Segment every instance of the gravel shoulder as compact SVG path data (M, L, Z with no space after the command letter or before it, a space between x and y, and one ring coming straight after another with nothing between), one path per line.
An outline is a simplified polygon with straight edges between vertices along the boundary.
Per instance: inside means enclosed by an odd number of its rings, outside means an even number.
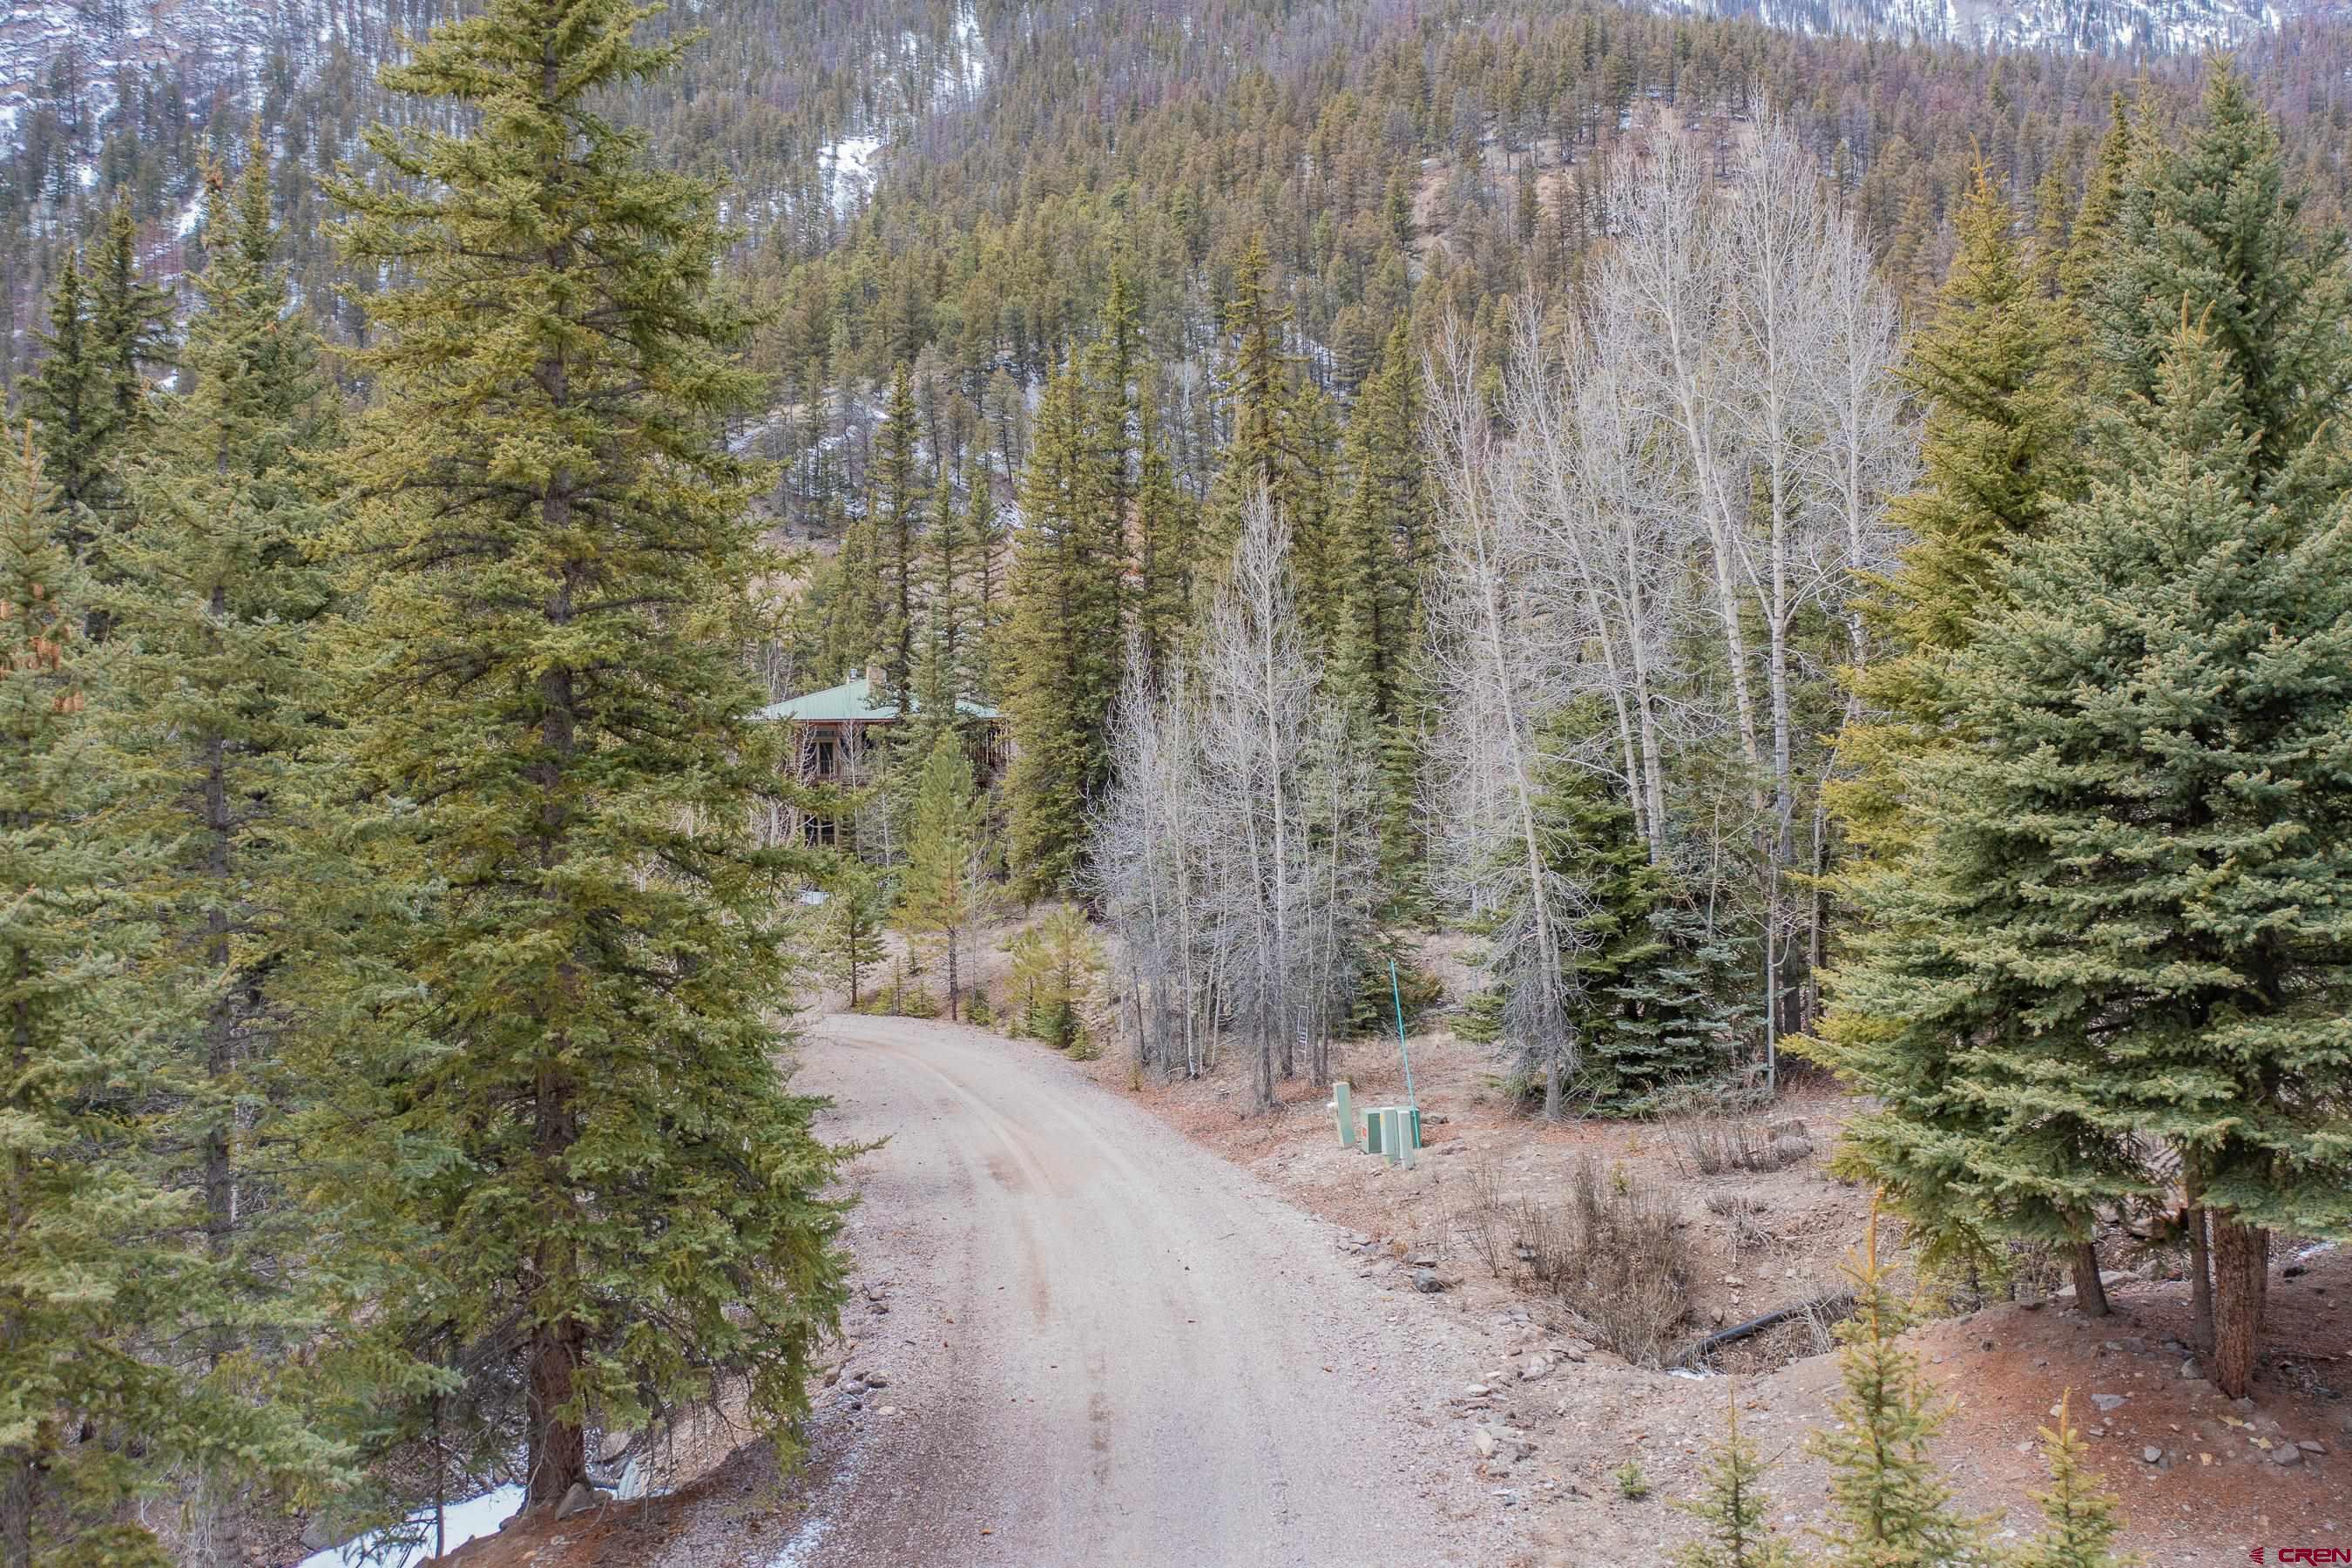
M888 1141L853 1167L861 1203L850 1227L862 1280L842 1375L820 1400L821 1421L846 1439L832 1474L775 1562L814 1568L939 1563L1310 1564L1373 1560L1402 1549L1419 1562L1469 1563L1513 1554L1512 1522L1465 1466L1446 1405L1475 1354L1444 1311L1366 1279L1342 1254L1345 1236L1041 1047L946 1024L843 1016L824 1021L805 1045L796 1086L834 1098L833 1138Z

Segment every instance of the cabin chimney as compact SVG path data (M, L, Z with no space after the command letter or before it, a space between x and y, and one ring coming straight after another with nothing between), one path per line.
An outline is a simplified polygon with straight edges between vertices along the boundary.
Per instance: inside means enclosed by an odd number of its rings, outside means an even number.
M869 700L877 700L885 689L886 679L885 667L879 662L870 662L866 666L865 676L868 689Z

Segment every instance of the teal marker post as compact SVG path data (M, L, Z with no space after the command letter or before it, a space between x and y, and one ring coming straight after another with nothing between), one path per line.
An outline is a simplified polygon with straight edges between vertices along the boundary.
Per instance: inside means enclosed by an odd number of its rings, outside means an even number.
M1423 1147L1421 1118L1412 1085L1404 1020L1402 1014L1401 985L1395 961L1390 961L1393 1008L1407 1093L1407 1112L1409 1126L1405 1134L1411 1147Z

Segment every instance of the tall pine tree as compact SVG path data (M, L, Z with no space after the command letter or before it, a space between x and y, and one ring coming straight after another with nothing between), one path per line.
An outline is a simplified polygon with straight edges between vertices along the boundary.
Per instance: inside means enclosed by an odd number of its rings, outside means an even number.
M1023 494L1023 526L1013 564L1011 616L1004 640L1009 668L1005 698L1014 752L1006 784L1010 818L1010 859L1025 894L1039 898L1067 889L1083 861L1088 810L1108 779L1110 711L1122 678L1124 540L1092 424L1102 416L1085 396L1086 383L1067 367L1050 379L1035 419Z
M25 410L37 435L68 545L79 552L89 541L94 515L111 505L114 448L121 432L115 395L90 315L88 289L79 255L69 251L63 257L48 303L49 326L39 336L43 358L24 384Z
M168 1147L184 1152L161 1177L198 1193L211 1292L203 1309L211 1327L186 1352L213 1374L259 1383L308 1319L289 1291L309 1230L268 1170L283 1166L286 1100L270 1043L294 1024L298 1011L281 987L296 885L307 873L300 813L312 787L306 767L330 702L309 628L326 603L322 574L310 560L325 525L320 447L334 426L312 331L289 312L270 205L270 163L257 144L235 185L208 172L208 258L183 359L186 393L156 400L143 449L126 462L130 525L113 552L121 580L106 598L123 641L109 710L109 763L128 787L121 824L173 847L139 890L167 935L144 966L165 1010L153 1021L175 1070ZM204 1510L211 1561L242 1560L238 1510L214 1497Z
M2252 414L2225 350L2192 325L2179 331L2155 404L2110 420L2102 482L2011 575L2014 609L1988 626L1953 673L1957 723L1973 741L1921 764L1922 818L1937 824L1910 876L1864 901L1869 925L1840 982L1880 1056L1960 1040L1948 1092L1969 1110L1969 1125L1943 1136L1956 1189L2008 1228L2032 1229L2098 1203L2155 1196L2138 1140L2159 1137L2180 1152L2189 1186L2217 1214L2216 1382L2241 1395L2251 1378L2264 1283L2263 1226L2352 1236L2345 1015L2352 1006L2352 791L2344 783L2352 701L2339 677L2352 653L2352 586L2326 564L2344 550L2340 449L2324 432L2273 479L2263 477Z
M2052 515L2077 486L2079 415L2059 311L2032 283L2030 262L2011 237L2014 214L1981 165L1958 219L1959 243L1935 321L1914 343L1906 374L1927 401L1921 484L1892 508L1910 537L1898 568L1864 603L1882 657L1856 676L1859 713L1839 741L1853 772L1830 786L1830 797L1856 847L1839 885L1858 910L1905 886L1930 825L1915 793L1922 759L1956 742L1948 686L1951 659L1970 642L1979 617L2003 604L2002 571L2014 551L2048 531ZM1981 1252L1988 1216L1967 1187L1967 1149L1992 1125L1984 1110L1953 1089L1965 1036L1893 1032L1853 994L1832 984L1833 1005L1820 1027L1822 1046L1800 1045L1877 1097L1877 1106L1848 1125L1848 1146L1942 1257ZM2099 1303L2097 1259L2089 1253L2091 1214L2080 1211L2040 1215L2038 1232L2074 1249L2078 1294L2086 1308Z
M1329 560L1336 595L1330 650L1330 691L1377 749L1380 759L1381 857L1389 895L1408 905L1417 900L1415 871L1423 856L1414 820L1421 764L1422 574L1427 564L1430 535L1429 502L1423 468L1418 398L1419 376L1405 321L1398 318L1377 368L1361 387L1349 421L1342 459L1349 488L1335 515Z
M477 16L440 26L386 85L478 116L467 132L372 133L383 183L337 182L353 266L398 268L406 281L373 300L374 342L362 361L380 394L348 463L363 498L341 541L358 602L347 659L348 769L364 814L348 831L368 886L409 890L426 918L359 928L345 971L339 1136L324 1145L354 1231L401 1240L365 1327L519 1390L529 1503L552 1505L585 1478L590 1431L639 1426L660 1411L740 1389L754 1422L789 1454L813 1350L842 1298L832 1152L810 1132L816 1102L788 1092L772 1058L787 972L777 952L790 863L751 841L751 805L779 760L749 715L759 702L739 658L760 563L747 476L719 439L753 385L730 355L746 323L710 294L722 241L709 184L649 168L644 140L599 113L618 88L669 68L690 40L635 41L650 9L618 0L491 0Z
M2240 382L2261 470L2274 473L2310 442L2316 428L2336 419L2352 385L2352 360L2341 331L2352 301L2341 234L2319 238L2302 226L2303 196L2288 189L2277 128L2252 100L2245 82L2223 58L2210 64L2201 121L2179 148L2145 147L2131 165L2102 255L2098 288L2086 305L2105 400L2153 407L2176 331L2183 320L2200 324L2226 361L2225 374Z
M882 619L872 630L883 679L872 700L908 710L921 668L923 544L926 479L919 468L917 409L908 368L902 361L894 369L869 479L866 518L870 555L866 563L876 583L866 602L879 608Z
M100 826L121 787L101 760L92 687L102 687L104 652L84 632L86 579L57 539L37 458L27 442L0 504L0 1568L58 1563L160 1565L170 1560L129 1505L185 1466L216 1478L319 1474L333 1458L269 1405L168 1363L157 1349L205 1331L205 1260L184 1243L194 1220L188 1191L154 1181L155 1134L142 1114L169 1080L171 1065L152 1032L134 1025L167 1004L146 989L138 967L157 939L131 894L155 861L154 842Z
M952 1021L961 1015L961 949L979 911L984 808L963 739L951 728L941 731L921 765L910 814L908 860L899 879L898 919L909 936L938 942L944 963L949 1016Z

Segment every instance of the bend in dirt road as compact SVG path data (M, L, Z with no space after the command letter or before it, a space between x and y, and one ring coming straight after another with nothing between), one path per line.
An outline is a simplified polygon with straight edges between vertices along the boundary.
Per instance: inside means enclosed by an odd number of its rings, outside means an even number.
M1314 1565L1408 1557L1424 1563L1490 1562L1511 1543L1510 1517L1468 1477L1444 1403L1471 1358L1443 1310L1367 1282L1333 1246L1337 1232L1037 1047L944 1024L843 1016L814 1031L795 1085L835 1099L831 1137L890 1142L858 1161L852 1242L868 1292L845 1322L859 1342L829 1403L856 1406L852 1449L778 1563L804 1568L908 1568L931 1563Z

